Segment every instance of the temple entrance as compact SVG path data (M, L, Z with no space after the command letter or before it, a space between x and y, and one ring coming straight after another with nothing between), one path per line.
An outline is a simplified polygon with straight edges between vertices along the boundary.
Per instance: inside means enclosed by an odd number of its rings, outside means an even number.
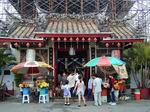
M83 47L83 43L78 43L78 45L75 43L63 43L63 44L62 46L62 42L59 46L57 42L57 44L56 61L56 69L57 67L56 71L57 75L62 73L65 70L70 71L77 72L82 75L84 76L82 77L86 77L87 71L87 70L83 68L83 65L87 62L88 58L88 45L86 44L85 43Z

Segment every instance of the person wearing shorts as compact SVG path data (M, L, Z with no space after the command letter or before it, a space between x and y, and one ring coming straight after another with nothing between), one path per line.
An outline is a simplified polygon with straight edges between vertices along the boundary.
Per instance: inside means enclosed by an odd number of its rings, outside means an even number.
M78 80L75 86L74 91L75 92L76 91L77 96L78 94L78 107L82 106L81 105L81 96L84 103L84 106L86 106L86 103L84 95L85 90L85 86L83 80L81 76L79 76L79 82Z

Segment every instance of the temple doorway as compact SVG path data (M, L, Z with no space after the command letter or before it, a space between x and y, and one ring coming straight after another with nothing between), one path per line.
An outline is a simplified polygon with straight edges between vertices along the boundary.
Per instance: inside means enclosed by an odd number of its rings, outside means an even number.
M85 80L87 80L84 78L88 76L85 75L87 75L88 69L83 68L83 66L87 61L89 57L88 56L88 51L89 53L88 48L89 48L87 43L84 43L84 46L83 43L77 43L73 42L75 43L58 43L56 44L57 48L56 57L56 73L57 75L62 73L63 71L64 73L64 70L70 71L77 72L82 75Z

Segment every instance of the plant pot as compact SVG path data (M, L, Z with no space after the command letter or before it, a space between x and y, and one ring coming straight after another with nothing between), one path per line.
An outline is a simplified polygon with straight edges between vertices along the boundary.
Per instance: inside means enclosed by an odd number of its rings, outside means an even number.
M148 99L150 96L149 92L149 88L144 88L140 90L141 95L141 99Z
M23 89L22 93L23 91L23 95L29 95L29 88L23 88L22 91Z
M102 89L101 97L102 96L107 96L107 89L103 88L105 89Z
M43 95L48 94L48 88L44 88L40 89L40 95Z
M134 98L137 102L138 101L141 99L140 90L139 89L135 89L134 92Z
M107 95L108 93L106 88L103 88L101 93L102 99L103 104L105 102L107 102Z

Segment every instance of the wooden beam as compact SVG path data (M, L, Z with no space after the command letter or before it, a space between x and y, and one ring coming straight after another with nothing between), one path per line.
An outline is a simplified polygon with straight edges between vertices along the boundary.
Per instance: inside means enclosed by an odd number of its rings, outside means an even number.
M7 38L0 38L0 42L3 42L1 43L6 42L43 42L43 40L38 40L34 39L36 40L32 39L33 40L29 39L17 39L11 38L5 37Z
M97 0L96 3L96 10L99 11L100 0Z
M53 11L53 0L50 0L50 6L51 4L50 11Z
M21 8L20 12L21 10L21 15L24 19L24 15L23 12L25 11L23 9L24 5L23 7L24 3L23 4L24 0L21 0L20 6L21 4L20 8ZM19 8L19 7L18 6L18 8Z
M106 43L121 42L138 42L143 43L144 41L144 39L120 39L116 40L104 40L101 42Z
M51 11L51 1L53 0L48 0L48 4L49 8L48 6L49 11Z
M92 37L93 38L104 38L111 37L111 34L106 34L108 33L104 34L47 34L43 33L45 34L40 33L36 33L38 34L34 34L38 37L47 38L52 38L52 37L56 38L61 37L59 38L67 37L65 38L70 37L77 38L75 37L82 38L83 37L88 38Z
M83 0L81 0L80 3L81 14L83 14Z
M116 18L116 0L110 0L111 8L112 15L112 19L115 20Z
M69 13L68 12L68 0L65 0L65 14Z

